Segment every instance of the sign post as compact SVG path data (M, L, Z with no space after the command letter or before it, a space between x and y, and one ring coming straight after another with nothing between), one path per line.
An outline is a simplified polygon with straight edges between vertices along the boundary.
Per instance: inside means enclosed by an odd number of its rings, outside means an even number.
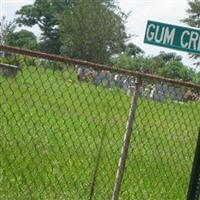
M199 131L197 142L195 154L193 162L193 165L191 175L189 186L188 192L187 195L187 200L199 200L200 192L200 128Z
M200 29L193 28L189 27L183 27L169 24L152 21L148 21L145 34L144 43L160 46L169 48L188 52L198 54L200 54ZM198 200L200 195L200 131L199 129L198 141L197 139L197 144L192 170L187 196L187 200Z
M199 54L200 52L200 29L195 28L178 26L169 24L152 21L148 21L145 34L144 43L160 46L174 49L188 52L193 53L195 53Z

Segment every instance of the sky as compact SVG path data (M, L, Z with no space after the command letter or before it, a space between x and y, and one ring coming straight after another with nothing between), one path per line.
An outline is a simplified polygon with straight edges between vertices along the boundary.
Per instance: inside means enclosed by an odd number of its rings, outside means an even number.
M187 0L119 0L119 5L123 11L127 13L130 11L131 13L127 21L126 25L128 33L132 35L131 41L133 42L145 51L146 55L158 55L160 51L170 52L174 52L183 57L183 63L189 66L194 68L193 64L194 60L190 59L187 52L176 51L172 49L162 48L164 47L159 47L143 43L145 31L147 20L151 20L169 23L169 24L182 25L187 26L179 21L187 16L186 11L188 7ZM9 20L13 19L16 11L20 9L23 5L32 4L35 0L0 0L0 16L5 16ZM36 26L28 30L34 31L39 36L39 30Z

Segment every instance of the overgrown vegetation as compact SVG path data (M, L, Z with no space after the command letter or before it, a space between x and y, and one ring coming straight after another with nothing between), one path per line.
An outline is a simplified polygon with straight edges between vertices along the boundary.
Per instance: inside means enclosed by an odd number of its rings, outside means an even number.
M63 1L59 2L54 0L47 1L35 0L34 4L24 6L16 13L18 17L17 22L18 24L28 26L38 25L42 31L42 35L40 47L41 50L57 54L62 53L71 56L86 59L91 61L102 62L100 63L108 62L110 56L114 53L118 53L122 50L122 46L125 42L127 36L124 23L126 16L117 5L116 0L107 0L95 1L91 0L77 1L78 0Z
M125 27L127 19L129 15L121 11L118 4L115 0L103 0L99 1L87 0L82 1L70 0L57 1L53 0L46 1L40 0L35 0L32 5L26 5L16 12L16 19L12 22L6 22L4 17L0 23L1 29L1 43L25 48L34 49L57 54L61 54L82 59L97 62L103 64L112 64L118 67L124 67L133 70L137 70L148 73L160 75L175 79L200 83L200 73L190 67L183 64L181 56L171 53L160 52L158 56L146 56L144 51L139 47L130 41L130 37L127 32ZM196 18L199 11L199 1L192 1L188 1L189 7L187 11L190 16L182 21L190 25L198 27L199 22ZM23 26L31 27L35 25L38 25L42 33L39 41L34 34L26 30L16 31L16 26ZM193 57L198 57L198 55L193 55Z
M111 89L101 86L96 86L85 81L78 82L74 67L66 66L53 62L26 57L25 64L22 56L5 55L0 58L0 62L13 64L21 66L21 70L13 78L0 75L0 199L6 200L13 199L19 200L32 199L66 199L73 200L88 199L102 135L104 133L103 149L95 187L94 200L110 199L113 187L126 125L131 99L124 91L116 87ZM147 57L142 49L134 44L129 42L125 27L127 15L121 11L115 0L104 0L100 1L86 0L81 1L73 0L35 0L34 4L23 6L17 13L17 21L7 22L5 18L1 20L0 38L1 44L5 44L75 57L116 66L186 81L200 82L200 73L182 64L182 58L174 53L161 52L156 56ZM120 196L121 200L131 199L166 200L181 200L186 198L187 190L199 125L200 117L200 104L196 102L174 102L170 98L163 103L140 97L137 111L136 122ZM185 20L188 24L198 26L199 20L192 21L200 9L198 1L189 1L191 16ZM30 27L38 25L42 34L39 42L34 34L26 30L16 31L18 25L24 25Z
M102 86L97 87L89 83L77 81L73 68L62 71L41 67L23 65L22 70L15 78L8 78L0 76L0 103L1 107L0 118L0 150L1 164L0 175L0 199L67 199L88 199L96 160L97 152L102 134L106 134L103 146L103 153L98 173L94 199L110 199L114 181L130 104L130 98L121 90L116 88L109 90ZM177 104L170 101L163 103L140 98L133 138L120 198L125 199L150 199L154 200L185 199L193 156L200 116L200 105L194 102L183 104Z
M32 32L25 30L16 31L16 25L17 27L15 20L11 22L7 21L5 17L4 16L1 20L0 18L0 44L4 44L19 47L24 48L33 49L33 50L38 48L38 44L36 36Z
M200 83L200 73L191 68L190 68L182 63L182 58L174 53L170 53L160 52L160 54L156 56L152 57L136 56L130 56L125 52L123 53L117 57L113 58L112 61L114 66L128 68L126 69L141 71L147 73L160 75L171 78L176 79L187 81L191 81L193 82Z
M200 26L200 22L199 18L200 12L200 1L198 0L188 0L188 7L187 12L188 16L184 19L181 21L189 25L190 26L199 28ZM191 54L191 59L192 57L195 61L196 60L194 64L196 64L198 66L200 65L199 56L198 54Z

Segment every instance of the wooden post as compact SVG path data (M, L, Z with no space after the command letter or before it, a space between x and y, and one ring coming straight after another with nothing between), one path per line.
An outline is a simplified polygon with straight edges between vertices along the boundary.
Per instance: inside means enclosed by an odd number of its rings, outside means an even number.
M121 151L121 155L119 161L118 168L115 181L112 197L112 200L118 200L122 181L124 173L126 161L127 159L129 147L130 142L133 128L135 120L135 115L137 107L137 103L140 90L141 83L141 79L138 79L135 88L135 90L132 97L131 106L127 123L126 130L124 136L124 141L123 146Z

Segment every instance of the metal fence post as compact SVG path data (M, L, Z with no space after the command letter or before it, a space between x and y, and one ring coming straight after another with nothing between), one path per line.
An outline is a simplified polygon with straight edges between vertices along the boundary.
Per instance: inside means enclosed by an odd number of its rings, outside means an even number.
M135 120L135 115L137 107L137 103L140 90L141 82L141 78L138 78L137 81L134 93L132 97L131 106L127 123L126 130L124 136L124 142L122 147L121 154L119 161L118 168L117 172L114 186L112 196L112 200L118 200L122 181L125 169L126 160L127 160L128 153L131 137L134 124Z
M199 200L200 186L200 128L199 130L198 138L197 142L195 154L193 164L191 176L189 186L187 197L187 200Z

